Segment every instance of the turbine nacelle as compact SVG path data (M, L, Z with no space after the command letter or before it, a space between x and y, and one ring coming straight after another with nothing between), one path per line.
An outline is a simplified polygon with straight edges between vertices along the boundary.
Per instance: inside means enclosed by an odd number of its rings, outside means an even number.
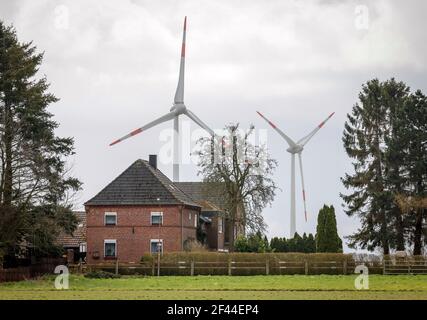
M290 146L290 147L286 149L286 151L292 154L294 154L301 153L303 150L303 146L299 145L293 145L295 146Z
M182 115L180 114L185 114L187 109L185 105L182 103L178 104L174 104L172 108L169 110L172 112L177 116Z

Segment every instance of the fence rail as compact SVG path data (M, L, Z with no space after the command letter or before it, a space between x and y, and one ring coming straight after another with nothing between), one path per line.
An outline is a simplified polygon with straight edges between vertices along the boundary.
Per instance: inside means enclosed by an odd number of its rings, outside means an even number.
M226 261L193 261L161 262L159 267L157 264L157 260L150 262L146 262L131 265L117 261L116 264L97 264L84 266L86 270L91 271L101 270L123 274L133 274L156 275L159 269L161 275L251 275L274 274L278 275L293 274L353 274L356 266L360 264L353 261L299 261L273 261L269 260L261 261L236 261L232 260ZM81 270L81 267L75 266L71 270Z
M395 275L402 274L427 274L427 260L425 261L384 261L383 266L383 274Z

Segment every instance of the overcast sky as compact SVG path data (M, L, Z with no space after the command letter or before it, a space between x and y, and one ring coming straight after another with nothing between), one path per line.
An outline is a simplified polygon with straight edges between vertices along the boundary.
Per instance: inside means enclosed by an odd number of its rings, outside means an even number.
M172 128L172 122L165 123L113 147L107 147L111 141L168 112L172 104L177 83L183 20L188 15L185 87L185 104L212 128L221 128L228 122L240 122L243 128L252 123L259 129L267 129L269 152L279 163L274 179L281 189L271 207L265 208L265 217L269 227L269 236L289 236L290 158L285 141L256 114L256 110L262 111L292 138L298 139L310 131L332 112L337 113L304 149L303 160L309 217L308 222L304 222L299 175L297 171L297 232L315 233L317 213L324 203L335 205L340 236L349 235L359 227L359 220L345 216L339 194L344 191L340 179L351 167L343 148L341 140L346 114L351 111L363 83L375 77L383 80L394 77L407 83L413 90L420 89L427 94L427 43L425 38L427 2L423 1L223 1L88 1L19 0L0 2L0 19L15 26L21 41L32 41L46 55L39 74L45 74L51 83L51 89L61 100L49 108L59 123L58 135L75 137L76 154L70 161L74 173L84 184L77 204L78 208L138 158L147 159L149 154L158 154L168 141L161 141ZM181 165L181 181L198 181L197 166L190 164ZM172 179L172 164L160 163L160 169ZM191 125L188 120L181 117L182 126Z

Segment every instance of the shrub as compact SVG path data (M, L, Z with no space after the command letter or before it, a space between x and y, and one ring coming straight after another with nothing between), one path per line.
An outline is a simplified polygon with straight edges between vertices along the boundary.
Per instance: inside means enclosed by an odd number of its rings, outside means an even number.
M86 279L87 278L100 279L108 279L119 278L122 276L116 274L100 270L98 271L92 271L85 274Z
M202 243L195 239L191 238L188 238L190 239L185 240L183 245L186 252L206 252L208 251L205 245L202 244Z
M268 241L266 236L264 236L259 232L256 233L248 235L248 237L242 236L242 235L237 238L234 245L234 248L236 252L256 252L260 253L267 252L271 252L271 249Z

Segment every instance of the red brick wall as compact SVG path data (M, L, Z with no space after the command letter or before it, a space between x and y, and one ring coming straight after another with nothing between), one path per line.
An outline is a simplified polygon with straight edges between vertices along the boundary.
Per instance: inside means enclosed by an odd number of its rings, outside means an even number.
M222 233L218 233L218 221L219 217L218 216L214 216L211 218L212 222L211 223L206 230L208 246L211 248L216 249L224 249L224 236L225 226L223 222L223 231Z
M106 206L86 206L87 218L87 261L89 264L98 263L105 263L104 254L104 240L108 239L112 239L116 240L117 259L122 262L139 262L141 258L144 254L150 253L150 239L163 239L164 248L164 252L178 251L182 251L182 242L189 238L196 238L196 229L194 226L195 215L200 211L190 208L182 207L182 218L183 222L181 225L181 206L118 206L114 207ZM105 226L104 221L105 212L117 212L117 226ZM163 226L151 225L151 212L157 212L159 211L163 212ZM96 251L100 257L96 260L93 256ZM189 220L189 213L191 212L191 220Z

